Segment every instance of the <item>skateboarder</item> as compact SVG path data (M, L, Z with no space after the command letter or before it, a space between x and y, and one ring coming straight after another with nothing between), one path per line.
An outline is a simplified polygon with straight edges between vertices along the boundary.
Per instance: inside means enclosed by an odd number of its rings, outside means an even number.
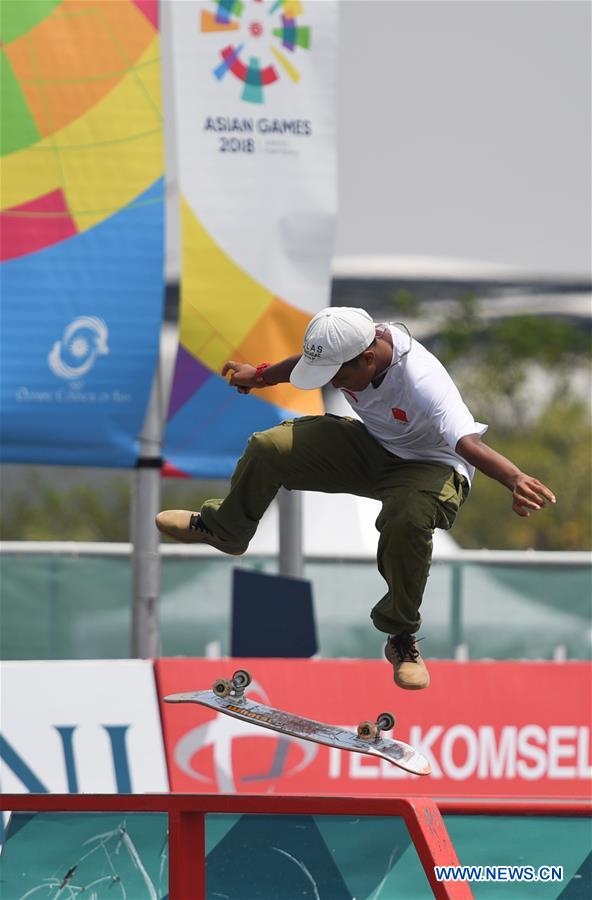
M381 500L383 506L375 524L379 533L378 568L389 588L370 613L375 627L388 635L384 654L393 667L395 684L414 691L429 686L429 675L414 638L421 622L419 610L430 567L434 528L450 529L469 492L475 468L504 485L512 493L512 510L523 518L555 501L552 491L481 441L488 426L475 422L444 366L398 324L375 324L365 310L346 307L329 307L313 317L305 333L303 353L273 364L252 365L229 360L222 371L241 394L287 381L304 391L330 384L341 391L360 419L330 415L301 417L253 434L234 472L227 498L207 500L199 512L169 510L159 513L155 522L160 531L179 541L205 543L234 556L245 552L265 511L280 488L350 494Z

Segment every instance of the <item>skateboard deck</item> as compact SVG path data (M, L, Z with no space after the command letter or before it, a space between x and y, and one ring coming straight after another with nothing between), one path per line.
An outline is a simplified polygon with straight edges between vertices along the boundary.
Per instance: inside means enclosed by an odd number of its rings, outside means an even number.
M428 775L431 771L428 761L409 745L401 741L384 737L380 731L373 740L365 739L350 731L336 726L320 722L252 701L242 696L233 696L219 697L212 689L172 694L163 698L167 703L196 703L210 708L228 716L280 733L342 750L380 757L408 772L418 775Z

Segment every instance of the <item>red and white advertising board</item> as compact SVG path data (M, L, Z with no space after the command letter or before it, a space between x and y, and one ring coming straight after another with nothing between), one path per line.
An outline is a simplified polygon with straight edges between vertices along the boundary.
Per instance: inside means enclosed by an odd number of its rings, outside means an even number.
M405 692L395 687L387 664L380 661L319 660L211 660L165 659L155 663L170 781L172 791L311 794L319 793L348 794L424 794L434 796L574 797L589 798L592 773L590 747L591 665L586 663L475 662L469 663L431 662L432 685L424 692ZM413 745L431 761L433 775L422 778L410 775L384 761L286 737L254 725L247 724L195 704L162 704L165 694L209 688L217 677L230 675L238 667L248 668L255 677L249 691L250 698L300 715L354 729L358 723L388 709L398 717L394 736Z
M98 793L158 792L169 790L152 661L138 660L106 660L102 661L13 661L0 663L1 706L0 717L0 784L3 792Z

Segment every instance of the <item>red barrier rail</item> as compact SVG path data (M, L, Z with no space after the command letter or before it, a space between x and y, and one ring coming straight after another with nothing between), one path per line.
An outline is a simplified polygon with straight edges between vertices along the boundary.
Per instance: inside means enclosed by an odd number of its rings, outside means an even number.
M458 865L456 854L441 815L592 816L592 803L563 801L509 801L479 800L471 801L441 800L436 803L425 798L341 797L257 796L178 794L162 794L137 795L17 794L0 795L0 808L13 811L92 812L162 812L168 814L169 834L169 900L200 900L205 897L205 815L209 813L298 815L402 816L406 823L435 897L444 900L469 900L473 895L467 883L456 882L452 884L435 881L434 870L435 865Z
M11 811L48 812L159 812L168 813L169 839L169 900L202 900L205 896L205 815L209 813L300 815L402 816L406 824L435 897L439 900L470 900L473 896L467 882L446 883L435 880L434 866L454 866L460 864L438 808L434 801L422 797L384 798L319 796L315 797L287 796L171 794L105 795L53 794L5 794L0 797L0 808Z
M444 799L435 801L441 814L446 815L526 816L587 817L592 816L592 802L588 801L524 800L493 800L489 799L463 800L448 800Z

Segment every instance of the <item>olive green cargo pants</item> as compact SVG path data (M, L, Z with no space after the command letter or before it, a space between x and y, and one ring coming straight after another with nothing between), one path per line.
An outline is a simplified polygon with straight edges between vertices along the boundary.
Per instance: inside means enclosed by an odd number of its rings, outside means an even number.
M434 527L449 529L468 492L468 484L451 467L440 464L403 460L387 452L367 431L361 421L325 414L286 421L266 431L253 433L232 477L230 491L225 499L206 501L201 510L204 523L218 536L235 544L247 545L254 535L261 518L281 486L289 489L351 494L380 500L383 507L375 523L380 535L377 554L379 571L388 585L388 591L371 612L374 627L387 634L416 633L421 623L419 609L430 568Z

